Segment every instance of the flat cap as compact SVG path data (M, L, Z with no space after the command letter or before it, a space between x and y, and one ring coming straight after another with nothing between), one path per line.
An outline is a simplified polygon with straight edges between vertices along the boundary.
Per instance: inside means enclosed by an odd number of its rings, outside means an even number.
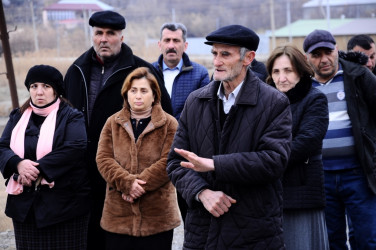
M93 26L100 27L107 27L111 28L115 30L121 30L125 29L126 25L126 24L125 20L123 16L116 12L110 11L98 11L100 12L96 12L90 17L89 21L89 25L95 27Z
M62 73L61 75L60 71L53 67L48 65L36 65L32 67L31 67L28 72L24 83L28 90L30 89L30 85L37 82L48 84L53 87L53 88L57 93L59 95L64 95L63 78Z
M332 34L325 30L321 30L317 29L315 30L309 34L308 34L303 43L303 48L306 53L310 53L314 50L318 48L328 48L332 50L336 49L335 48L336 42Z
M230 26L225 26L214 31L207 36L206 35L206 40L205 44L212 45L216 43L224 44L242 47L255 51L257 50L259 43L259 36L255 32L250 29L240 25L228 25Z

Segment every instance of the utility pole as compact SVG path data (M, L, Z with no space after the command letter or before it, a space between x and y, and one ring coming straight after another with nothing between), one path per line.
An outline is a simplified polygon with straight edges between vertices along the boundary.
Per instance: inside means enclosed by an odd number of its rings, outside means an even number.
M291 44L292 40L292 36L291 23L291 19L290 4L290 0L287 0L286 5L286 13L287 17L286 15L288 29L289 37L289 41Z
M34 36L35 52L38 52L39 51L39 47L37 33L35 21L34 9L33 5L33 1L31 0L29 0L31 13L33 29Z
M85 43L86 47L90 47L91 46L90 41L90 33L88 24L89 16L89 10L84 8L83 6L82 8L84 23L84 29L85 39Z
M274 0L269 0L270 8L269 12L270 12L271 31L272 35L272 51L276 46L275 29L275 25L274 10Z
M326 13L327 23L327 27L328 31L331 31L331 27L330 22L331 18L330 13L330 5L329 0L327 0L326 3Z
M4 56L6 67L6 74L8 79L13 108L15 108L19 107L18 97L14 72L12 61L10 45L9 44L9 37L7 29L4 11L3 7L2 0L0 0L0 37L2 44Z
M175 18L176 20L175 15L175 8L172 8L172 22L175 23Z

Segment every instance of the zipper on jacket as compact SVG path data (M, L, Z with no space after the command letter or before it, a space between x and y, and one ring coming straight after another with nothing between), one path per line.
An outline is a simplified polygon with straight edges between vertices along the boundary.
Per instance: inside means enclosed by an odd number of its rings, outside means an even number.
M102 67L102 71L101 73L103 76L104 72L104 65Z
M87 88L88 89L84 73L83 72L79 65L75 64L74 64L78 69L80 72L82 76L85 87L86 105L86 107L82 107L82 112L86 115L86 119L88 126L89 124L89 119L88 112L85 113L85 108L87 111L88 103L88 92Z
M120 71L133 67L131 66L126 66L128 67L121 68L112 73L106 80L103 84L103 86L108 86L106 85L108 80L114 75ZM99 96L100 92L102 92L103 89L101 89L98 94L97 97ZM103 71L104 73L104 69L103 67Z

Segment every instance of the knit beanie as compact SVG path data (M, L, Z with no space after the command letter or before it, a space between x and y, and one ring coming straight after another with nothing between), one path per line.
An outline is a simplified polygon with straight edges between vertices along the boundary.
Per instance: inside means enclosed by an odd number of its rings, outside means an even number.
M25 85L29 91L29 89L31 84L36 83L34 82L39 82L51 85L55 91L56 91L58 96L63 95L64 93L63 81L63 77L59 70L51 66L47 65L36 65L29 69L25 81Z

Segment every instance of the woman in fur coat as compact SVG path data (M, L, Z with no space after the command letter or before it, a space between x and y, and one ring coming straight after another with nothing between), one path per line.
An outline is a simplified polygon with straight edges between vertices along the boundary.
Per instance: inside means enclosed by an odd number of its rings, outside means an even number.
M156 79L146 67L136 69L126 78L121 91L124 101L123 109L109 117L102 130L99 142L97 155L96 159L99 171L107 183L106 195L101 222L101 226L106 232L106 249L171 249L174 228L180 225L180 215L176 199L176 190L167 176L166 167L167 158L177 126L177 120L162 110L160 103L160 91Z
M282 180L283 188L283 227L286 249L291 250L305 249L318 250L328 249L328 242L324 212L325 200L323 167L322 162L322 142L328 127L328 109L327 98L321 91L312 87L311 78L314 74L303 55L297 48L290 45L275 48L266 62L269 75L267 82L285 94L289 98L293 122L291 152L289 161Z

